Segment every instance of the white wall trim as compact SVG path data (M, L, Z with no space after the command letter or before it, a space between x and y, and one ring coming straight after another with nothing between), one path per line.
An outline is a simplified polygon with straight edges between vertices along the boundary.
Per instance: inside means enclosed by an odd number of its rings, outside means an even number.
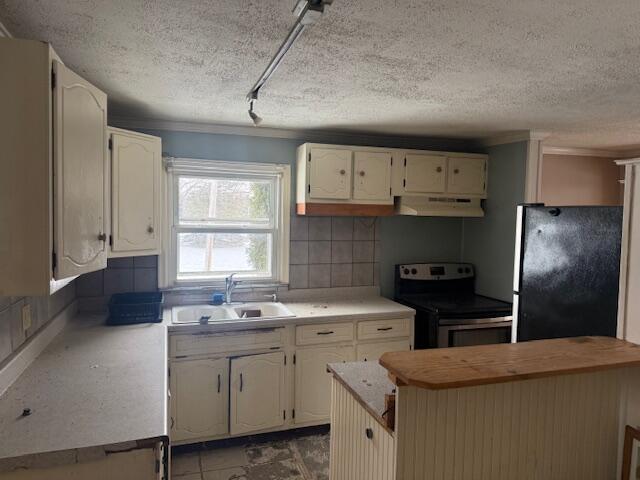
M322 130L303 130L235 125L229 125L159 120L139 119L115 116L109 118L109 124L119 128L186 132L248 136L297 140L308 142L329 143L341 142L345 144L360 143L371 145L402 141L413 142L419 142L423 140L458 142L477 142L475 138L464 137L420 136L412 136L376 134L369 132L353 132Z
M14 356L0 372L0 397L10 387L51 342L66 326L71 319L76 315L78 304L77 299L75 299L57 315L35 336Z
M538 203L541 196L542 166L542 151L541 140L528 140L527 151L526 166L525 189L525 202L530 203Z
M551 132L538 130L529 130L525 131L521 131L508 133L501 135L486 138L481 141L481 145L486 147L532 140L539 141L543 140L552 134Z
M9 31L2 23L1 21L0 24L0 37L13 38L12 34Z
M615 151L603 149L579 148L543 145L543 154L556 155L581 156L589 156L605 158L626 159L640 155L640 151L636 150L624 151Z

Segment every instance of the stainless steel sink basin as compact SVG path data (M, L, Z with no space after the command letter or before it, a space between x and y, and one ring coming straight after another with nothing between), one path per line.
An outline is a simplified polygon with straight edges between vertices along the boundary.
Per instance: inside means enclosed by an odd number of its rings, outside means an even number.
M252 319L271 319L296 317L286 306L278 302L250 302L241 304L215 306L205 305L186 306L180 307L174 307L172 313L172 322L175 324L193 324L197 323L204 324L213 323L221 321L231 321L251 318Z

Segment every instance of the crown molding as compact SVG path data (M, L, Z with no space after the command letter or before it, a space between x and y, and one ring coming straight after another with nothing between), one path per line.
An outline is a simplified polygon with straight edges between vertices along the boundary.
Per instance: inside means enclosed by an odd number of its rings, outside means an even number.
M556 155L579 156L588 156L605 158L624 159L640 156L640 150L618 151L602 149L581 148L565 147L551 146L543 145L543 154Z
M0 37L13 38L12 34L9 31L3 24L4 23L0 22Z
M528 130L526 131L519 131L486 138L480 141L482 146L487 147L505 144L516 143L524 141L542 141L551 135L551 132L539 130Z

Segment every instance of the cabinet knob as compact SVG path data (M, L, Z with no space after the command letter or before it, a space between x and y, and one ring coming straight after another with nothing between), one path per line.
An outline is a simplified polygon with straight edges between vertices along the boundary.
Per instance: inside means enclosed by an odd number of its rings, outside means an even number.
M153 226L149 225L147 229L147 232L150 234L154 233L154 229Z
M369 427L365 429L366 438L371 440L373 437L373 430Z
M441 171L442 173L442 167L439 166L436 168L436 172L440 173Z
M107 237L105 233L100 233L97 238L98 238L99 241L105 242Z
M345 175L346 174L346 170L342 169L341 169L339 173L342 175Z
M454 174L458 174L459 173L459 169L454 169Z
M359 174L362 178L363 177L365 176L365 171L360 171Z

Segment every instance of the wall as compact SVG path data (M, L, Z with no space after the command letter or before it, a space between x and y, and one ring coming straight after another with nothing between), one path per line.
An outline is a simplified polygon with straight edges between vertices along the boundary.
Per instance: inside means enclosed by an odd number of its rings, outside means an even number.
M460 254L462 220L419 217L391 217L378 219L378 228L365 227L374 219L349 218L299 217L293 214L292 227L291 278L292 288L304 288L319 286L341 286L363 284L380 284L384 295L393 296L393 264L407 261L459 260ZM295 160L296 148L307 140L301 140L187 132L146 130L144 132L162 137L164 154L169 156L229 161L285 163L292 165L292 180L295 181ZM370 137L354 137L348 139L351 145L369 145L452 151L479 151L474 143L460 140L403 138L381 137L377 143ZM315 135L313 142L338 143L332 138L319 138ZM324 223L326 227L315 227Z
M619 181L624 176L619 168L611 158L588 156L544 154L542 166L541 195L540 201L549 205L621 205L623 188Z
M36 297L0 297L0 369L31 339L53 318L76 298L76 288L75 281L50 296ZM31 327L25 332L22 327L22 307L28 304L31 308Z
M524 189L526 174L527 148L528 142L521 142L490 147L486 150L490 157L489 168L488 198L485 203L485 218L464 219L463 224L462 258L467 262L473 263L477 268L476 291L480 294L512 302L513 290L513 260L515 248L516 205L524 201Z

